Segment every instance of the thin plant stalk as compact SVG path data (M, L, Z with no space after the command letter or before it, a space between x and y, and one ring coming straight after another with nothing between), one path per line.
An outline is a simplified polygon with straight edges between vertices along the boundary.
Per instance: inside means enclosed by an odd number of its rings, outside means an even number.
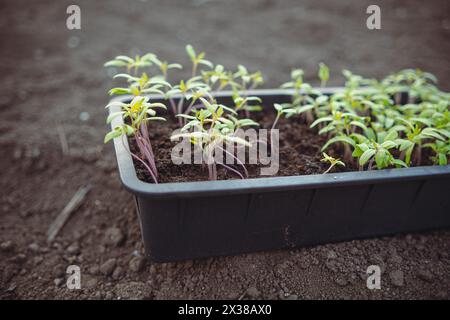
M159 184L158 183L157 179L149 166L138 156L131 152L130 153L132 157L133 157L137 160L143 164L150 174L155 184Z
M333 164L324 172L323 173L323 174L327 174L328 173L334 168L335 164Z
M155 162L154 157L154 155L149 137L148 129L146 123L142 123L140 127L140 135L136 136L137 140L139 140L141 152L146 156L147 160L154 171L154 173L156 177L158 176Z
M238 170L234 169L231 167L222 163L219 163L219 165L220 165L227 169L228 170L229 170L235 173L242 179L244 179L244 177Z
M281 112L278 112L273 124L271 128L273 130L275 127L281 115Z
M219 147L219 149L227 154L228 154L235 159L238 164L242 167L245 173L245 176L248 177L248 172L244 164L240 159L230 152L225 149L221 147ZM243 177L240 173L240 175L243 179ZM227 165L226 167L228 167Z
M142 159L139 156L132 152L125 146L124 139L125 136L122 136L122 140L121 140L125 150L134 158L142 164L147 170L150 174L155 184L159 184L158 183L157 177L154 174L152 170L148 164Z
M169 100L174 116L177 114L177 107L174 100L172 99L174 98L170 98Z

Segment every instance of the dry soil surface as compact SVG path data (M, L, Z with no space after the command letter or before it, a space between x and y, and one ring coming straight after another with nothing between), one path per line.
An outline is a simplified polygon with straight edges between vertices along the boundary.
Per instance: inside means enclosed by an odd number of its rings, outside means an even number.
M260 69L267 77L266 87L276 87L287 78L291 67L304 67L308 81L315 82L317 62L324 61L332 68L332 85L341 84L340 69L347 68L367 76L381 77L392 71L407 67L419 67L436 74L443 89L449 90L450 70L448 61L450 26L448 1L377 1L382 10L382 30L372 32L365 27L366 7L374 1L221 1L195 0L173 1L49 1L2 0L0 6L0 146L1 150L0 163L0 298L27 299L178 299L255 298L284 299L370 299L450 298L450 234L449 230L357 241L290 250L284 250L177 263L159 264L147 262L142 258L143 251L138 223L132 198L122 187L118 178L114 154L111 145L104 146L106 90L112 85L111 74L101 68L104 61L118 54L152 51L170 61L187 62L183 48L188 42L206 51L207 57L228 67L241 63L251 70ZM79 187L92 184L92 190L52 245L46 243L47 228ZM68 31L65 24L67 6L75 2L81 7L82 27L81 31ZM82 273L82 289L70 291L65 286L66 267L71 264L80 265ZM382 270L381 290L366 289L365 270L370 264L379 264ZM59 137L63 133L67 138L70 152L63 156Z

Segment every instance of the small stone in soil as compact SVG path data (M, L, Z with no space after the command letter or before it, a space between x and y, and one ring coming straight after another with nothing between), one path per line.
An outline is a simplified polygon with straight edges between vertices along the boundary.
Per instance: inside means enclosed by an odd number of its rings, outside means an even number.
M8 287L6 291L9 292L13 292L17 287L17 285L15 284L13 284L9 287Z
M61 278L58 278L54 279L54 282L55 286L59 287L63 281L63 279Z
M374 263L372 264L379 265L384 264L384 260L383 259L380 255L376 254L372 255L369 259L369 262Z
M325 263L325 265L329 270L333 272L337 272L338 271L336 265L335 261L334 260L330 260Z
M112 293L113 292L108 291L107 293L106 291L105 298L107 300L112 300L114 297Z
M421 244L418 244L414 247L418 250L421 251L425 249L425 245Z
M102 274L106 276L109 276L113 272L116 265L116 259L113 258L108 260L101 265L99 269Z
M448 253L444 251L440 251L439 253L438 251L438 257L441 259L446 259L450 256L449 255Z
M432 282L433 278L434 278L432 273L430 271L426 270L419 270L417 273L417 277L422 280L428 282Z
M347 285L348 283L349 282L345 279L341 277L337 277L339 278L336 278L335 283L342 287Z
M40 264L43 260L44 258L41 256L37 256L33 258L33 264L36 265Z
M139 272L144 268L145 264L145 258L141 257L134 257L130 260L129 265L129 267L131 271L135 272Z
M98 275L99 273L99 266L95 265L93 267L92 265L89 269L89 273L92 275Z
M154 276L157 272L155 265L151 265L150 268L150 270L149 271L151 276Z
M17 263L23 263L27 260L27 256L24 254L21 253L19 254L15 256L14 256L12 260Z
M117 267L116 267L112 275L112 277L115 281L116 280L120 279L123 273L123 269L119 266Z
M252 286L248 288L246 292L247 296L249 296L251 298L257 298L259 297L261 293L260 292L256 287Z
M12 241L8 240L9 241L2 242L0 245L0 250L4 252L9 252L13 251L14 247L14 245Z
M327 258L330 259L336 259L337 257L337 255L335 251L331 250L330 249L327 253Z
M392 264L397 265L401 264L402 260L402 259L398 254L395 254L391 255L388 261L388 262Z
M31 243L28 247L30 251L34 252L36 252L34 253L39 252L40 248L38 244L36 243Z
M82 287L87 287L85 288L92 289L97 288L98 282L98 280L96 278L88 276L85 276L81 278L84 284L84 286L82 283Z
M67 252L68 253L72 255L78 255L80 252L80 248L78 244L76 243L71 244L66 250Z
M392 284L397 287L402 287L404 284L404 273L400 270L396 270L389 273L389 276Z
M55 266L53 270L53 276L56 278L63 277L65 275L65 271L66 271L63 265L61 264L59 264Z
M115 227L110 227L112 228L107 229L105 233L105 244L110 245L117 246L119 246L124 243L125 237L123 233L119 228Z

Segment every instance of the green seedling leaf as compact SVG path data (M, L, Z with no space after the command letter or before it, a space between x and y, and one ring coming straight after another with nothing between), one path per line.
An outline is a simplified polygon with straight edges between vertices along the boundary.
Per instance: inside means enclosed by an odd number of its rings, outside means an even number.
M113 61L109 61L104 64L104 67L126 67L127 65L127 63L123 61L111 60Z
M326 84L329 79L330 74L329 73L329 68L323 63L319 63L319 70L318 74L319 78L321 81L321 85L322 87L326 85Z
M334 120L332 116L328 116L326 117L320 118L316 120L312 123L310 127L312 128L319 124L320 123Z
M326 150L328 147L330 145L337 142L340 142L348 144L352 146L355 146L355 141L349 137L345 136L339 136L332 138L326 142L328 143L326 143L322 148L322 151Z
M146 118L146 120L153 121L167 121L165 118L161 117L149 117L151 118Z
M395 166L398 167L408 167L408 165L403 161L399 159L393 159L392 161Z
M121 136L123 133L122 128L120 127L116 127L116 128L105 135L104 142L105 143L109 142L111 140Z
M186 47L186 51L188 55L191 59L191 60L195 60L196 59L196 55L195 51L192 46L193 45L188 44Z
M117 95L130 94L131 92L131 90L127 88L111 88L113 89L109 90L109 95Z
M388 149L396 148L397 146L397 144L395 142L391 141L386 141L382 143L381 146L385 149L390 150Z
M446 165L448 164L447 155L443 153L439 153L438 155L439 165Z
M280 104L276 103L275 102L274 107L276 110L276 111L281 112L282 112L283 108L284 107Z
M359 164L362 166L364 166L367 162L368 161L373 157L376 152L376 150L372 149L368 149L363 153L359 159Z
M139 79L139 78L131 76L132 75L122 73L121 74L117 74L112 77L115 79L120 78L124 78L130 81L138 81Z

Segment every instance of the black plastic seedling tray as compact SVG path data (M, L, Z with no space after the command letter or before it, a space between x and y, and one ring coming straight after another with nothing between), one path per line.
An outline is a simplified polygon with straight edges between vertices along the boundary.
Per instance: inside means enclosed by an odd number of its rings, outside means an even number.
M309 246L331 242L450 227L450 166L434 166L314 175L262 178L238 180L153 184L138 180L126 139L117 138L114 142L122 184L135 196L147 258L157 262L164 262L301 246ZM258 90L251 93L263 98L263 105L270 106L275 102L289 102L291 92L286 90ZM113 127L121 124L123 119L117 118L112 122ZM217 95L225 99L229 98L230 92ZM114 100L130 100L126 96ZM162 98L152 95L156 101ZM327 89L330 93L338 89Z

